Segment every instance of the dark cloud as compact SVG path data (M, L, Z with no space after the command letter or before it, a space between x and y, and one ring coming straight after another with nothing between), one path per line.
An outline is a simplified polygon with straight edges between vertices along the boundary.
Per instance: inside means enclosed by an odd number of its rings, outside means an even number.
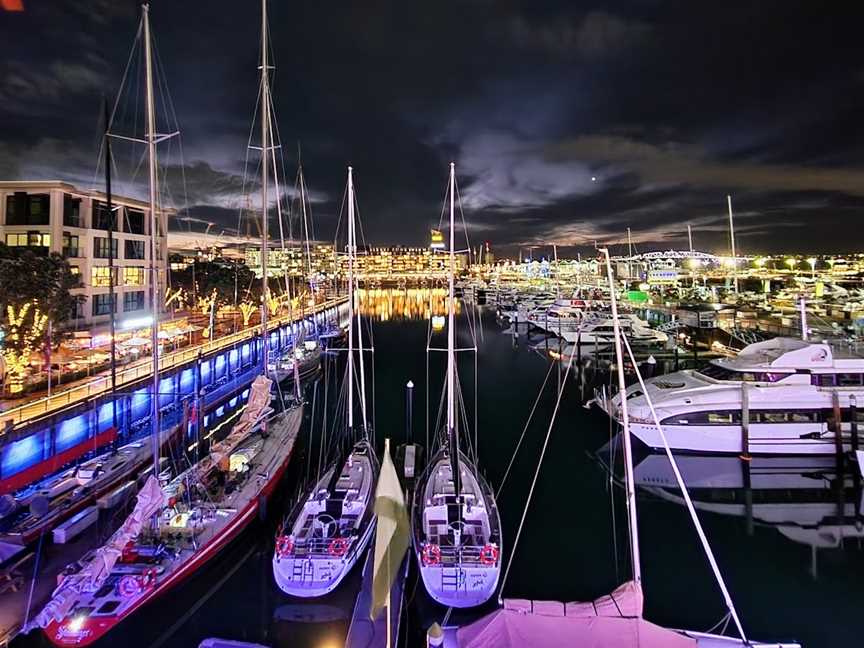
M342 205L346 165L353 164L366 239L378 243L422 244L438 219L449 160L456 161L465 215L475 239L489 240L501 251L556 242L568 251L589 250L595 239L608 244L624 240L628 226L639 246L682 245L690 222L698 247L725 250L725 195L733 194L743 250L853 249L864 190L864 130L858 126L864 105L864 51L860 46L861 8L778 1L716 5L689 2L592 4L545 0L531 3L476 1L415 4L376 0L366 3L271 3L271 37L275 63L274 96L285 171L279 187L285 206L293 201L297 142L301 142L318 238L332 238ZM182 136L160 146L164 190L180 211L174 229L220 236L257 235L260 200L256 174L258 133L252 123L257 91L259 4L215 0L210 3L151 3L160 74L171 93L159 92L160 132L182 131ZM100 182L101 95L116 95L138 25L134 3L88 0L80 2L27 3L27 12L0 16L0 38L6 55L0 65L0 177L7 178L62 178L90 187ZM117 104L116 131L142 136L141 77L133 55L124 98ZM140 149L116 142L117 190L140 196L146 174ZM273 206L269 230L279 232Z

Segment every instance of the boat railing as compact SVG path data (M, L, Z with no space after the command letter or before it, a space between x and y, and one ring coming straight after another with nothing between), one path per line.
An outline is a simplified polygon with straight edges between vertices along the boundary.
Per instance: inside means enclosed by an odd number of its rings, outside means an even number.
M475 564L478 566L492 566L492 564L485 562L480 555L483 553L484 545L464 545L457 546L440 546L440 564L444 566L449 566L459 564Z
M351 540L350 536L345 538L330 537L324 538L316 537L316 538L295 539L292 552L293 556L315 556L338 557L346 554L353 548L355 543L348 542L347 547L344 543Z

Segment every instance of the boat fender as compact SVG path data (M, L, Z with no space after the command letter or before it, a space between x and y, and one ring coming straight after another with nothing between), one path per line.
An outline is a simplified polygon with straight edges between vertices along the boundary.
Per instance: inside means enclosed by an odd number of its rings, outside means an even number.
M424 566L437 565L441 563L441 550L439 545L429 543L424 545L421 554L422 562Z
M494 565L497 563L500 553L498 547L493 544L486 544L480 551L479 559L482 564L489 566Z
M337 538L334 538L330 543L328 550L331 555L337 557L341 557L346 554L350 545L350 539L341 537Z

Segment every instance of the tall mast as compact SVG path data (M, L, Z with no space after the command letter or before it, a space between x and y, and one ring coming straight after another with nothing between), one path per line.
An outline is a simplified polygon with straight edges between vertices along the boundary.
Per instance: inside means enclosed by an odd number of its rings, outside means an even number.
M632 257L632 250L631 229L629 226L627 229L628 253L628 261L627 265L628 271L628 280L632 278L632 269L631 265Z
M348 290L349 302L348 347L347 367L348 375L348 424L349 432L353 427L353 410L354 350L353 346L354 330L354 262L355 245L354 240L354 199L352 167L348 166L348 240L347 244L348 258Z
M733 214L731 200L731 195L727 195L730 235L731 244L732 266L733 280L734 290L737 295L738 292L737 261L735 243L735 239L733 219Z
M105 183L106 205L109 216L108 245L109 251L108 263L109 271L109 289L111 309L110 318L110 370L112 409L112 425L116 431L118 425L116 399L116 352L115 331L116 301L114 271L113 233L116 226L112 202L111 175L110 121L110 117L107 96L104 101L105 135L104 139L105 157Z
M455 265L455 164L451 162L450 171L449 194L450 194L449 217L450 226L449 239L448 306L447 372L447 427L452 477L456 496L459 497L461 493L461 475L459 469L459 449L458 436L456 432L455 391L455 297L454 293Z
M151 410L153 469L154 474L158 479L160 449L159 436L160 432L159 409L159 349L158 340L159 318L159 287L157 257L159 226L157 211L158 179L157 172L155 115L154 103L151 40L149 16L149 3L142 4L144 28L145 52L147 140L149 177L149 200L151 235L150 247L151 275L151 297L152 317L151 336L152 358L152 387Z
M360 410L362 419L361 424L363 428L364 432L368 434L368 426L367 407L365 387L365 368L363 334L361 318L361 311L358 307L355 314L357 331L357 340L359 367L359 380ZM357 227L355 218L356 214L352 212L352 228L353 244L355 255L357 251ZM353 187L353 180L352 183L352 200L354 200Z
M270 118L268 50L267 31L267 0L262 0L262 33L261 74L261 116L262 162L262 239L261 252L262 274L262 295L263 307L261 313L262 345L263 359L263 371L266 376L269 360L269 341L267 319L269 304L268 269L268 170L270 139L269 122Z
M688 222L687 229L688 235L689 251L692 256L693 251L692 232L691 226Z
M633 574L633 579L637 584L641 584L641 567L638 528L633 471L632 451L627 410L626 387L620 329L617 306L617 300L608 249L604 247L603 252L605 256L610 293L610 302L612 311L618 379L619 393L621 397L621 415L623 426L623 438L626 498L630 533L631 559Z

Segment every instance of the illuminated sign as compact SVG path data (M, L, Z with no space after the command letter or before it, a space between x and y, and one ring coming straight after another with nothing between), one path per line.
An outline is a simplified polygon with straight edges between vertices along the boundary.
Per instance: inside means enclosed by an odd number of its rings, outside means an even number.
M430 248L434 250L441 250L445 249L444 237L442 231L432 229L431 232L431 241Z

